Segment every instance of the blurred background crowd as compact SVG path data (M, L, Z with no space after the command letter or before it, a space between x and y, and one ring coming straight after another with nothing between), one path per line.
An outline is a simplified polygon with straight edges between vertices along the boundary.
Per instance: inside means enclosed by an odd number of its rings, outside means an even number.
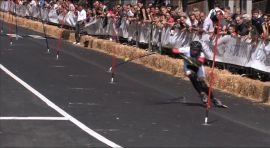
M155 2L136 1L135 3L132 1L126 2L116 1L102 2L104 1L81 0L77 1L63 0L16 0L16 3L21 5L38 6L50 9L57 9L57 13L66 13L69 11L77 12L80 4L86 12L87 16L85 21L88 22L97 17L110 17L115 19L115 21L119 20L134 21L142 25L146 23L151 23L159 27L170 26L178 29L182 31L190 31L214 33L217 26L217 17L221 17L221 35L225 35L229 34L235 36L241 37L252 40L260 38L265 40L269 39L269 35L270 29L269 30L270 22L269 15L262 10L255 8L252 9L251 14L237 10L232 11L230 6L222 6L217 3L212 4L213 9L209 8L207 13L203 6L199 7L191 7L189 9L175 5L169 4L165 1L161 2L153 1Z

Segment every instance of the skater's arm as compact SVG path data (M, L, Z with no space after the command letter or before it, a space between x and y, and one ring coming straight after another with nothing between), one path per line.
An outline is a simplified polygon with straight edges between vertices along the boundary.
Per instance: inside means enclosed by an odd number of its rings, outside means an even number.
M198 67L202 66L205 60L203 57L195 58L193 58L189 57L189 61L188 62L194 66Z
M184 54L187 52L189 52L189 47L185 47L181 48L174 48L172 49L172 53L180 55L185 61L191 65L196 66L194 67L199 67L203 65L205 61L205 57L203 53L201 53L201 55L197 58L188 57Z

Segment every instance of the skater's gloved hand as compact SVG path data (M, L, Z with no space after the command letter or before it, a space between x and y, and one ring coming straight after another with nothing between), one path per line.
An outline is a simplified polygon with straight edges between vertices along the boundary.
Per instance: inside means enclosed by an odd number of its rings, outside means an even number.
M191 65L198 67L202 66L203 63L197 58L195 58L189 57L187 62Z
M180 54L182 53L178 50L180 49L174 48L172 50L173 55L174 54Z

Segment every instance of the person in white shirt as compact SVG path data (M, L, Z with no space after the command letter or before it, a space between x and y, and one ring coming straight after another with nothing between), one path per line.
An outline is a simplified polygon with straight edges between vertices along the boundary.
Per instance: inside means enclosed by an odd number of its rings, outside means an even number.
M77 22L75 28L75 38L76 42L73 43L75 44L80 44L80 31L84 24L84 22L86 19L86 12L81 5L78 5L78 6L77 10L75 14L77 15Z
M203 27L204 32L209 33L213 33L215 28L214 27L214 21L218 21L218 18L224 14L224 11L217 7L214 9L210 10L210 11L207 17L204 22Z

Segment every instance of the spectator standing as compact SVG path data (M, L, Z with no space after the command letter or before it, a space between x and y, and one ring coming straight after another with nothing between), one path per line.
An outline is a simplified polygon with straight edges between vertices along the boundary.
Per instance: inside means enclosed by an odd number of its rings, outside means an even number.
M75 28L75 38L76 42L72 43L75 44L79 45L80 43L80 31L84 24L84 22L86 19L86 12L83 8L82 5L79 4L77 10L75 14L77 15L77 20Z
M260 36L263 32L262 23L263 25L263 18L262 18L259 10L258 9L254 9L256 10L253 10L252 15L252 25L255 26L257 31L258 31L258 32Z
M196 16L193 12L192 15L191 13L189 17L190 19L192 28L194 29L198 27L198 23L199 23L197 19L196 20Z
M214 24L215 23L219 22L218 21L218 17L219 19L222 15L223 17L224 12L218 7L215 7L217 8L211 10L208 15L206 19L204 21L203 28L204 32L209 33L213 33L215 31Z
M205 18L205 16L204 12L200 12L199 16L197 20L198 20L198 30L201 34L203 31L203 26Z
M191 22L186 15L186 14L183 13L180 17L180 25L181 31L185 31L191 27L192 26Z
M243 22L243 18L239 15L237 16L236 16L235 20L237 25L236 30L237 34L240 36L245 36L249 34L249 30L247 25L244 23Z
M268 35L269 37L269 19L268 15L264 15L263 17L264 21L262 25L263 29L263 38L266 39L267 37Z
M233 24L231 24L228 28L227 34L233 36L237 36L236 30L236 26Z

